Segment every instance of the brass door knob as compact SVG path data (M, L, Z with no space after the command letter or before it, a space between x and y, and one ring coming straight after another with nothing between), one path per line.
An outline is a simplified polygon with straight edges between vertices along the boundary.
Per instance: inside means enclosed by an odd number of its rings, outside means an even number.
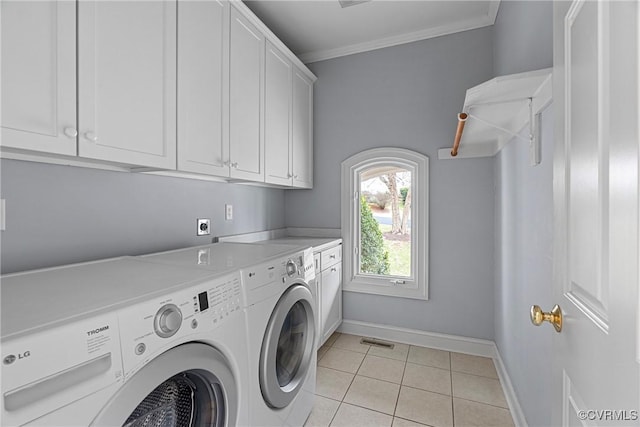
M561 308L556 304L551 311L547 313L543 312L541 308L537 305L532 305L530 313L531 321L534 325L539 326L545 321L547 321L552 324L557 332L561 332L562 328L562 324L563 318Z

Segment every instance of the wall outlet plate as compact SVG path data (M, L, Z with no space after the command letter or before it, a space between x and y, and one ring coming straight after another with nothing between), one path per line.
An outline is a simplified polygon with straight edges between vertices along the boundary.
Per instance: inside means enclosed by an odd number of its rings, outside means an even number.
M228 221L233 219L233 206L230 204L225 204L225 220L227 220Z
M6 210L5 205L6 207L5 199L0 199L0 231L5 231L6 229Z
M199 219L201 218L197 219L197 235L199 236L206 235L210 235L210 219Z

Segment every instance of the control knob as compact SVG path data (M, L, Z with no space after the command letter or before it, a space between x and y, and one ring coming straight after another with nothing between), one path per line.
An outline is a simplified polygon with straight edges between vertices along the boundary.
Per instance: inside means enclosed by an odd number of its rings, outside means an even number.
M154 320L154 329L157 335L163 338L167 338L173 336L180 328L182 321L182 314L180 309L175 304L167 304L160 308L156 314Z
M289 259L286 264L286 272L289 277L291 277L296 274L297 274L297 266L295 262L293 260Z

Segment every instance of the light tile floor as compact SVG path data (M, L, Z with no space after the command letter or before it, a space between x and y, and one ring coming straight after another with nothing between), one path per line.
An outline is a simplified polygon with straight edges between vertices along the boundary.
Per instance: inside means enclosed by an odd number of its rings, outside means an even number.
M396 343L392 350L359 343L362 337L335 333L318 352L316 404L305 425L309 427L327 427L331 426L362 427L384 426L391 427L422 426L442 427L479 426L514 426L492 359Z

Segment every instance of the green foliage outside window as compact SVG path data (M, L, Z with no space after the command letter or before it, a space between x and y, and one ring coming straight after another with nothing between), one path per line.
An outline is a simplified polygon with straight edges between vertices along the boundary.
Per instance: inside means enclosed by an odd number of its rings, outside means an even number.
M400 190L401 198L403 205L406 203L406 200L409 189L409 187L401 187Z
M378 224L374 217L370 207L364 197L361 197L360 204L360 223L361 239L360 246L361 250L360 259L360 267L361 273L388 275L390 270L389 253L385 250L383 236Z

